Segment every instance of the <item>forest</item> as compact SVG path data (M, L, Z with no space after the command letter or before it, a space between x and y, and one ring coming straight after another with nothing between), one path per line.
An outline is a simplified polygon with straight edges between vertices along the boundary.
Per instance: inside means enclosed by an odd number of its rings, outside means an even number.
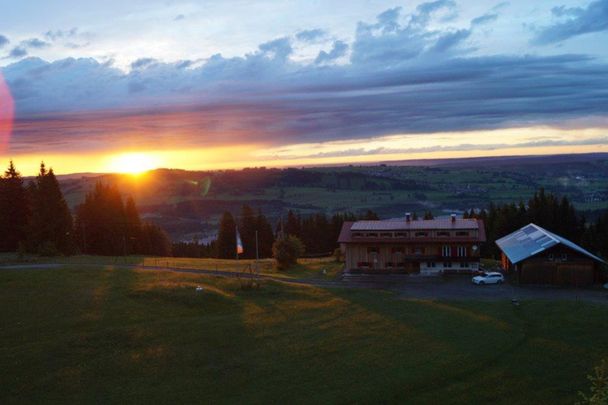
M134 198L130 195L125 196L115 183L99 181L85 194L83 200L70 209L54 172L42 163L38 175L26 183L11 161L0 180L0 251L52 255L63 254L131 255L135 254L163 256L237 258L238 240L243 246L239 258L272 257L272 245L278 237L293 236L300 240L308 257L331 255L338 246L337 241L343 222L361 219L380 219L380 215L371 209L355 212L344 210L329 215L324 211L290 209L279 217L267 215L262 208L255 209L243 202L239 211L232 209L225 210L219 219L213 241L202 242L194 238L190 241L171 241L166 232L157 224L142 220ZM472 208L464 212L464 218L478 218L484 221L488 241L482 248L482 255L487 258L495 258L499 255L495 240L531 222L565 237L597 254L608 257L608 209L598 210L594 219L587 219L584 213L580 213L568 197L547 191L542 186L528 199L513 203L496 204L492 202L485 208ZM281 181L288 179L291 184L313 182L320 175L297 170L281 172ZM263 183L268 180L268 173L277 175L277 171L243 171L247 176L237 176L229 183L233 185L243 180L242 189L252 187L242 177L251 178L252 173L264 173L258 180ZM431 210L414 212L414 218L431 219L435 216ZM351 182L352 173L348 172L344 178Z

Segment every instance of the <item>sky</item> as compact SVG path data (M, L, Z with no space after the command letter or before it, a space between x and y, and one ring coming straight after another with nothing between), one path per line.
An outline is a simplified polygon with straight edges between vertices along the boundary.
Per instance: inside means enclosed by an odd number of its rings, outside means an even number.
M433 1L251 1L107 0L103 2L63 0L0 1L0 162L13 159L24 175L33 175L42 159L58 173L136 171L158 167L200 169L357 163L413 159L538 154L608 152L608 0L580 1L504 1L439 0Z

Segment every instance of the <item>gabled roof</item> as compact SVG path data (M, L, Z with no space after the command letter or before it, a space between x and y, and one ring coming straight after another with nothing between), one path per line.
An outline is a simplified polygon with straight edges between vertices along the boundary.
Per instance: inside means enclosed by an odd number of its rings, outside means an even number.
M559 244L563 244L571 249L602 263L607 263L602 259L574 243L535 224L532 223L496 241L497 245L508 258L510 262L514 264L547 250Z
M412 220L408 221L398 218L400 219L380 220L369 220L357 221L352 225L351 230L356 231L374 231L419 230L470 230L479 229L479 222L475 219L468 219L458 218L454 220L450 218L445 218L426 220Z
M450 225L446 225L446 221L442 221L438 226L438 220L412 220L409 225L404 225L405 220L391 219L393 220L360 221L354 222L344 222L338 240L339 243L381 243L444 242L448 241L453 242L476 242L478 243L486 241L485 228L482 220L478 219L457 220L455 224L448 219ZM422 230L476 230L475 235L461 236L452 236L448 238L431 236L427 237L406 237L402 238L394 237L358 237L353 241L353 232L371 231L375 232L379 231ZM429 223L434 223L433 226L428 227L423 224L424 222ZM462 221L466 221L466 226L462 226Z

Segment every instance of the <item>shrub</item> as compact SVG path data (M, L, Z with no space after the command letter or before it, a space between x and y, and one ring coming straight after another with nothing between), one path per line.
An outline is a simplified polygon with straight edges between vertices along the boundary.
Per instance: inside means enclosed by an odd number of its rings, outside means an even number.
M304 253L304 246L300 239L290 234L289 236L277 239L272 246L273 256L276 262L277 268L280 270L284 270L297 263L297 259Z
M590 375L587 377L591 384L591 395L589 396L579 392L582 400L579 404L589 404L593 405L608 404L608 359L604 359L594 370L594 375Z
M342 261L342 253L341 248L336 248L334 251L333 255L336 262L338 263Z
M45 257L49 257L58 256L60 253L56 246L54 242L48 241L44 241L40 246L38 250L38 254L41 256Z

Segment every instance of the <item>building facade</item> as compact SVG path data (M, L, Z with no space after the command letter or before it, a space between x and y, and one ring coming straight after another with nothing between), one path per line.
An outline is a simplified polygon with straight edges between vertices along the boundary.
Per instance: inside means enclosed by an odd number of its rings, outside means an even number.
M426 220L415 220L407 213L405 218L396 219L349 222L344 223L338 240L345 258L345 271L352 273L401 273L431 275L450 272L461 273L468 273L479 270L480 244L485 242L485 232L482 220L457 218L454 214L449 218Z
M544 284L582 286L605 282L607 273L601 270L601 265L606 263L603 259L591 253L574 243L535 224L530 224L496 241L497 246L501 249L501 263L504 270L512 274L516 281L522 284Z

